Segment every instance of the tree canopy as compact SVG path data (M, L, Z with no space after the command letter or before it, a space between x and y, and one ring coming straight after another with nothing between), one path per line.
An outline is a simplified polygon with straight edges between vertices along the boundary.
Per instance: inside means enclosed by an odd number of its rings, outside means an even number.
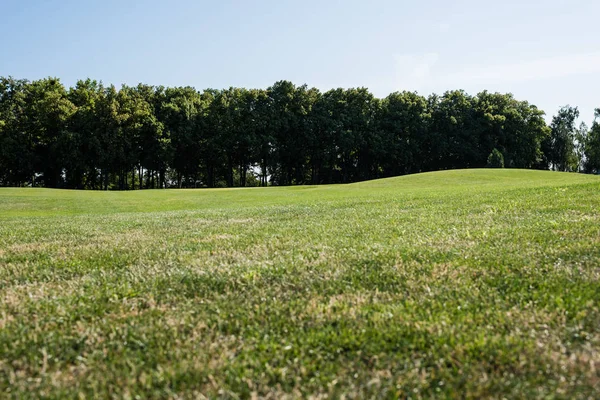
M74 87L66 89L56 77L31 81L2 77L0 81L0 186L38 186L85 189L131 189L177 187L206 187L343 183L433 170L484 167L490 164L491 153L507 167L556 169L566 171L596 172L600 170L600 126L597 119L589 130L583 124L578 130L574 124L580 112L572 107L561 108L549 127L544 120L544 112L533 105L507 94L483 92L473 96L459 90L425 97L413 92L395 92L383 99L376 98L367 88L334 89L323 93L316 89L282 80L265 89L235 88L199 91L191 87L168 88L145 85L114 87L90 79L78 81Z

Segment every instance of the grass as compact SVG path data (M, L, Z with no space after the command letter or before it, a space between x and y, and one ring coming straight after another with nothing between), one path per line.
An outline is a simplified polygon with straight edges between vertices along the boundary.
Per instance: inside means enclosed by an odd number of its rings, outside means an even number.
M93 192L35 189L0 189L0 398L255 398L367 398L595 398L600 390L600 176L517 170L463 170L429 173L348 185L309 187L118 192Z

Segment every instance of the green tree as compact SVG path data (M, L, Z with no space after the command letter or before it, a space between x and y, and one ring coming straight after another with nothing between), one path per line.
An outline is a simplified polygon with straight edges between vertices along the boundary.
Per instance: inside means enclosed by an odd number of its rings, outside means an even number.
M208 105L202 95L193 88L187 87L183 88L167 88L164 93L158 117L163 123L171 142L171 153L169 159L169 165L175 172L177 187L188 186L190 181L195 183L199 179L201 162L201 152L200 147L202 140L201 136L202 132L198 123L200 116Z
M494 148L488 157L487 162L487 166L490 168L504 168L504 158L502 154L499 150Z
M541 110L525 101L515 101L512 107L507 111L504 132L504 152L505 163L508 167L515 168L531 168L539 163L542 158L542 143L549 135L550 131L544 119L544 112Z
M600 108L595 110L595 118L587 136L585 143L585 164L584 170L589 173L600 173Z
M425 142L430 129L431 119L427 99L413 92L396 92L391 94L383 100L381 114L379 118L379 130L384 149L383 160L384 171L387 176L406 174L423 170L427 164Z
M309 130L311 125L310 116L314 104L318 98L318 91L309 88L305 85L298 87L288 81L279 81L267 90L270 100L270 121L268 129L272 134L273 141L270 172L272 183L279 185L301 184L308 182L308 145L310 138Z
M100 163L101 152L99 135L103 127L100 122L98 106L105 90L101 83L89 79L78 81L75 86L69 90L68 97L77 109L71 118L70 127L70 137L63 151L68 154L66 158L66 186L73 188L95 188L98 180L97 168Z
M270 162L272 157L275 138L273 129L272 129L269 116L272 103L271 98L266 90L254 90L254 107L252 111L253 119L253 125L255 132L255 142L253 147L254 155L253 157L259 172L259 186L267 186L268 182L269 168Z
M429 145L431 149L430 166L432 170L440 169L463 168L478 166L478 136L476 132L473 103L474 99L463 91L448 91L441 97L431 104L433 122Z
M574 161L573 170L577 172L583 172L585 167L585 149L588 138L589 129L583 121L575 132L574 149L574 153L575 157Z
M579 116L579 112L577 107L563 106L553 118L550 126L551 132L544 145L545 151L550 168L560 171L569 171L573 166L575 158L576 160L575 149L576 121Z
M119 160L119 155L122 150L122 144L120 140L121 132L121 107L119 101L119 91L113 85L103 88L100 94L96 107L96 113L98 128L94 146L97 153L98 161L97 167L98 177L93 182L93 187L108 190L111 177L115 173Z
M48 78L35 81L25 87L25 97L24 128L29 136L30 144L33 148L34 156L34 172L40 174L40 179L44 186L53 188L61 186L63 179L63 171L71 154L62 150L70 148L67 142L71 140L71 132L69 132L69 124L71 116L75 113L76 108L68 99L66 90L57 78Z
M170 139L164 129L164 124L157 119L156 110L161 100L161 93L153 87L141 84L135 87L124 86L119 92L117 97L119 106L117 117L119 125L117 132L118 149L114 152L113 167L114 172L118 177L118 185L121 189L127 187L127 173L137 167L139 184L147 188L164 187L167 167L170 151ZM145 172L145 184L143 181Z
M0 79L0 185L7 185L20 186L26 184L32 184L35 176L34 164L35 158L32 135L25 127L25 89L29 83L25 80L19 80L9 77Z

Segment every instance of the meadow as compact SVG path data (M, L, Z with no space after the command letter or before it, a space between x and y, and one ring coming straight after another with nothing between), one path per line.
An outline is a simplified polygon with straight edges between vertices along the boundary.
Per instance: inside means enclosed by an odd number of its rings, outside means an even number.
M485 169L434 172L346 185L117 192L0 188L0 398L416 398L598 398L600 387L600 176L542 171Z

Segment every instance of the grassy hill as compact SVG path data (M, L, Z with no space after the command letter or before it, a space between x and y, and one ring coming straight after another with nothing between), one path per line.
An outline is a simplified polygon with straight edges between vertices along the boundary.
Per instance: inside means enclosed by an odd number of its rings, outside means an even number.
M509 170L463 170L428 173L346 185L267 188L102 192L35 189L0 189L0 397L157 397L309 397L435 397L584 398L596 396L600 388L600 177L539 171Z

